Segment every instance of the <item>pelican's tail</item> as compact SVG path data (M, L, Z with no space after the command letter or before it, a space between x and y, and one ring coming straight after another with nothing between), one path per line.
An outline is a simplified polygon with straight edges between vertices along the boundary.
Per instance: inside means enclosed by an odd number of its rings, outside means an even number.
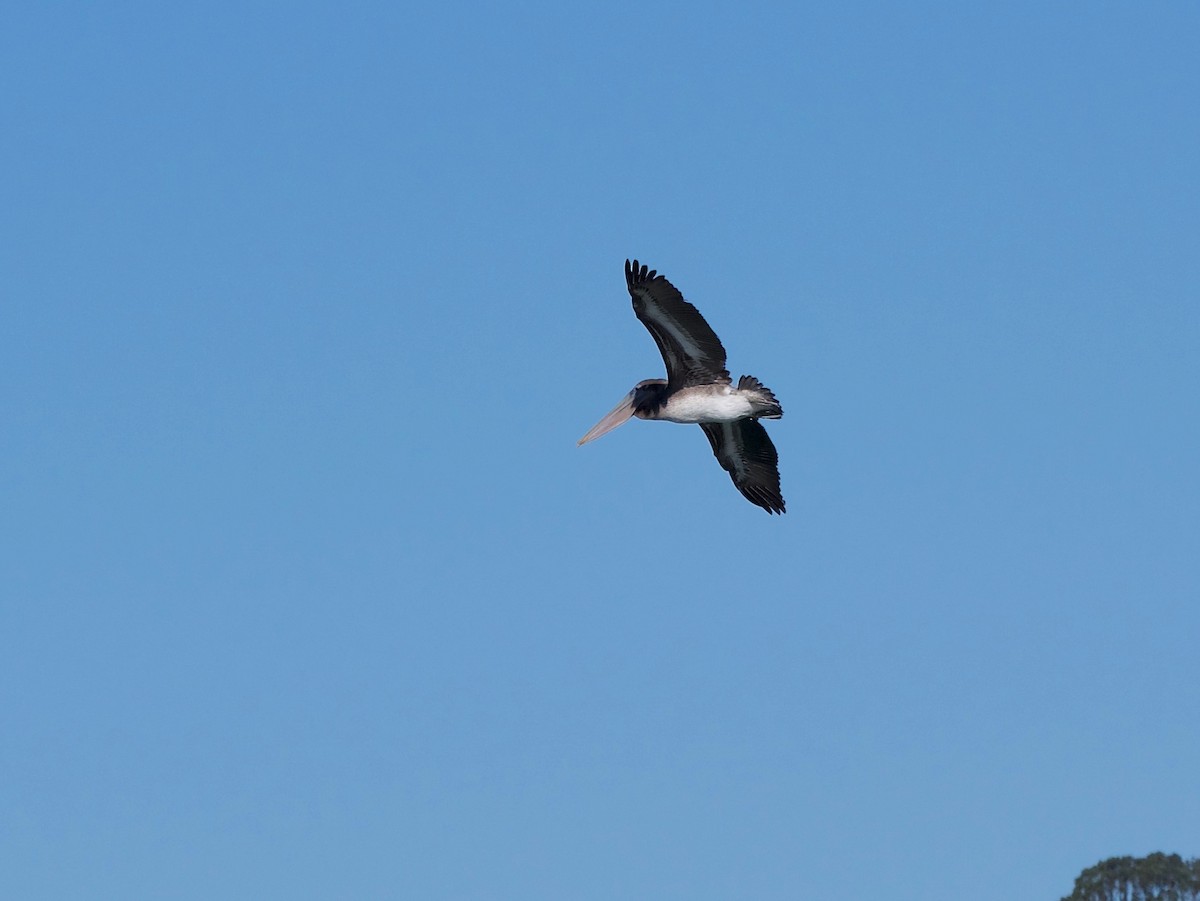
M783 414L782 408L772 391L764 386L756 377L744 375L739 378L738 385L738 390L744 392L751 401L754 410L753 419L763 418L780 419Z

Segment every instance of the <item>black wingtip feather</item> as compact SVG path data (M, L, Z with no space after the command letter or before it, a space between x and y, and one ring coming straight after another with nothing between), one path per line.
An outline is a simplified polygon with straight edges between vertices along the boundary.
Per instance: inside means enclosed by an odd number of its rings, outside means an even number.
M657 271L649 269L646 265L642 264L636 259L632 260L626 259L626 278L628 288L632 291L635 287L646 284L655 280L657 276Z

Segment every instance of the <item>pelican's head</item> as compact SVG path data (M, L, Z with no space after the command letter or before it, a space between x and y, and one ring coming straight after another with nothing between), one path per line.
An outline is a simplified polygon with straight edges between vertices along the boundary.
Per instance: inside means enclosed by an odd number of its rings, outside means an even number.
M648 379L640 382L603 418L578 441L579 447L611 431L624 423L633 416L643 416L645 411L651 410L659 404L666 387L666 381L662 379Z

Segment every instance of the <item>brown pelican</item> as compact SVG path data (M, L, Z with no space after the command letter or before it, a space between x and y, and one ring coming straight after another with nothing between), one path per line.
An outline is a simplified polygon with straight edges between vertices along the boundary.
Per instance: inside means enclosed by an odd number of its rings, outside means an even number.
M664 277L644 265L626 260L625 274L635 313L654 339L666 363L667 379L643 379L618 405L579 440L580 446L618 427L632 417L701 425L717 459L740 492L752 503L772 513L785 513L785 502L781 494L777 452L759 418L781 419L782 409L773 393L752 376L741 376L735 389L726 366L726 353L717 336L692 304Z

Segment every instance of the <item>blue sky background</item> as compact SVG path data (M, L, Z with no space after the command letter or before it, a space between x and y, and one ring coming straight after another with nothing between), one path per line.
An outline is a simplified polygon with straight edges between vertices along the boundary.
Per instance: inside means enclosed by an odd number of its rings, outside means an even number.
M728 898L1059 899L1082 868L1112 854L1200 851L1200 6L1189 4L651 3L40 4L12 6L0 31L0 292L0 705L0 893L11 898ZM787 416L774 424L789 514L771 518L739 497L697 428L636 422L580 450L575 440L635 382L663 371L652 341L632 315L621 270L636 255L677 283L723 337L734 373L752 372L778 393Z

